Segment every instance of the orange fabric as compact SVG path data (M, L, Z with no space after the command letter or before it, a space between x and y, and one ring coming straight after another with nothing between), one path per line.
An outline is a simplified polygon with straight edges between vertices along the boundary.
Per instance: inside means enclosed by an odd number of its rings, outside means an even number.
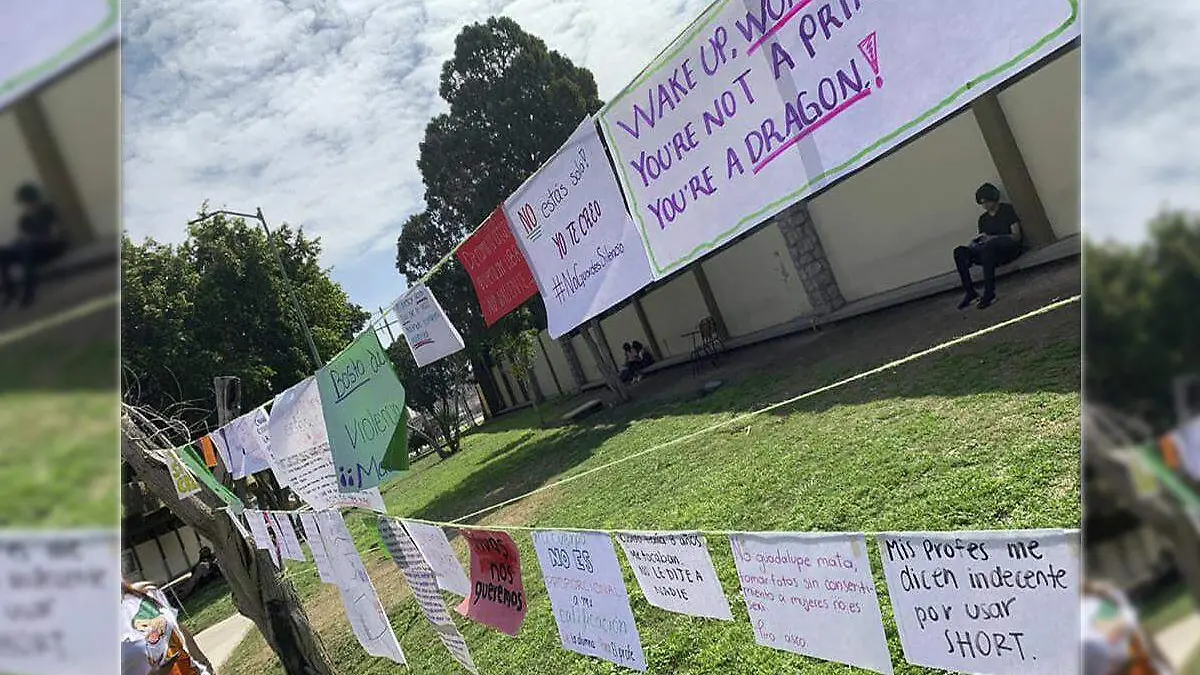
M209 468L215 468L218 464L217 456L213 442L210 437L205 436L200 439L200 444L204 460L206 464Z
M1161 453L1165 464L1174 471L1181 471L1181 463L1178 449L1173 439L1169 434L1161 438L1159 444Z
M1152 659L1148 651L1140 638L1135 636L1132 640L1130 646L1130 661L1124 675L1159 675L1159 671Z

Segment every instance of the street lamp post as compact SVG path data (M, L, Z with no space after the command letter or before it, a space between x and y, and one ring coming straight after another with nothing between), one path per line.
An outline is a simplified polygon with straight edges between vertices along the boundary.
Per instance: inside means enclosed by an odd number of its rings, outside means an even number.
M314 369L318 369L324 366L316 346L311 331L300 305L285 267L283 259L278 247L271 242L271 232L260 208L256 208L256 214L249 214L226 210L219 210L203 214L200 218L190 221L189 225L198 223L218 215L225 215L257 220L260 224L267 238L268 245L272 250L283 275L284 282L296 317L299 322L312 358L314 362Z

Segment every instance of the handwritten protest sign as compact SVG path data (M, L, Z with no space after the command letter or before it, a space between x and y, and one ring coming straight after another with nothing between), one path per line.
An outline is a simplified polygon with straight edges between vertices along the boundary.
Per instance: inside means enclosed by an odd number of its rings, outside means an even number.
M436 298L424 284L419 283L412 286L394 305L394 310L398 317L404 337L418 367L423 367L464 349L465 345L459 332L451 323Z
M244 506L239 498L217 480L191 445L175 448L175 454L185 465L191 474L228 506L231 511L236 514L242 512Z
M281 550L277 543L272 524L270 523L269 514L256 510L248 509L244 512L251 531L255 547L260 550L267 550L275 567L281 567Z
M459 248L456 255L470 277L483 313L485 324L490 326L514 310L538 292L538 287L510 229L503 209L498 207L478 229Z
M545 304L550 336L556 339L632 295L653 280L641 237L631 221L593 119L587 116L563 146L505 202L504 209L515 238L529 264Z
M368 329L317 373L317 380L340 491L355 492L375 487L388 475L382 465L385 454L400 459L398 470L407 469L407 421L404 389L375 331Z
M1076 2L1069 0L1012 0L1001 3L955 3L951 13L943 2L722 1L716 2L600 112L604 132L656 275L660 278L702 256L783 209L870 162L957 111L978 96L1080 35ZM987 26L988 39L979 39L979 26Z
M232 522L235 528L239 533L249 544L254 545L254 540L252 534L242 520L242 516L228 512L226 514Z
M236 479L240 479L263 470L270 468L269 457L269 418L264 407L259 407L253 411L237 418L221 429L223 442L228 456L227 467L231 476Z
M453 622L438 589L438 585L433 571L399 520L379 518L379 530L383 541L393 560L401 570L418 604L440 639L455 660L472 673L478 673L465 640Z
M522 577L519 551L509 535L505 532L477 530L461 530L460 534L467 542L471 552L470 575L472 591L456 609L460 614L511 636L517 635L527 612L526 597Z
M354 506L382 512L386 510L377 488L342 494L339 488L327 432L319 388L315 377L309 377L277 396L273 405L269 423L271 468L280 484L286 485L315 510Z
M11 531L0 533L0 672L27 675L80 675L119 671L119 652L114 625L117 615L116 592L120 579L120 537L117 531L82 531L28 532Z
M854 533L822 534L772 533L750 534L730 534L733 555L757 644L799 654L852 665L888 675L893 672L863 535Z
M274 512L270 514L276 532L279 536L279 540L281 547L281 553L284 558L301 562L308 561L300 544L290 517L287 513Z
M532 537L558 628L561 643L566 650L598 658L644 672L647 667L638 631L629 601L621 569L610 536L601 532L534 531Z
M201 488L198 481L188 470L174 450L168 450L164 455L173 482L179 499L183 499L200 492Z
M342 599L353 634L367 653L373 656L383 657L403 665L406 660L396 636L340 512L332 510L318 513L320 531L334 577Z
M1031 675L1081 672L1077 646L1080 632L1078 532L1040 530L944 533L894 533L878 535L880 553L906 659L912 664L966 673Z
M731 611L713 566L705 538L697 532L618 532L616 536L624 551L647 601L652 605L670 611L688 615L732 621Z
M336 584L336 578L321 535L318 516L316 512L307 511L298 513L304 531L306 540L308 544L318 571L318 575L322 582L330 584Z
M441 527L404 519L401 522L435 575L438 587L464 597L471 595L471 585L456 554L450 544L444 531Z

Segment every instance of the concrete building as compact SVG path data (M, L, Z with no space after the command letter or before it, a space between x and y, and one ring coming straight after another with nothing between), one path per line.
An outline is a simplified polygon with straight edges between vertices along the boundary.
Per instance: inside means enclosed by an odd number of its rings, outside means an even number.
M609 351L620 364L622 343L637 340L649 346L665 364L687 360L693 348L692 335L702 318L713 317L724 329L729 347L750 344L945 291L958 286L951 250L974 236L979 210L973 199L975 189L985 181L998 185L1020 213L1030 250L1012 267L1023 268L1080 254L1080 118L1081 56L1078 39L874 163L773 217L719 251L648 288L606 314L599 324ZM580 336L555 342L544 332L534 369L548 397L600 385L601 375ZM514 384L499 387L507 407L525 405L530 399L510 373L496 372Z

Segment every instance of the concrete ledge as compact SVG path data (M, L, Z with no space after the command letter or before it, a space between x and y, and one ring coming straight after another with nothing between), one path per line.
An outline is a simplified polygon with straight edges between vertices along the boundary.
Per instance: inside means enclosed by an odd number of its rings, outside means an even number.
M79 273L105 266L120 263L120 242L116 239L101 239L85 245L70 248L63 256L38 269L39 281L43 282L66 278Z

